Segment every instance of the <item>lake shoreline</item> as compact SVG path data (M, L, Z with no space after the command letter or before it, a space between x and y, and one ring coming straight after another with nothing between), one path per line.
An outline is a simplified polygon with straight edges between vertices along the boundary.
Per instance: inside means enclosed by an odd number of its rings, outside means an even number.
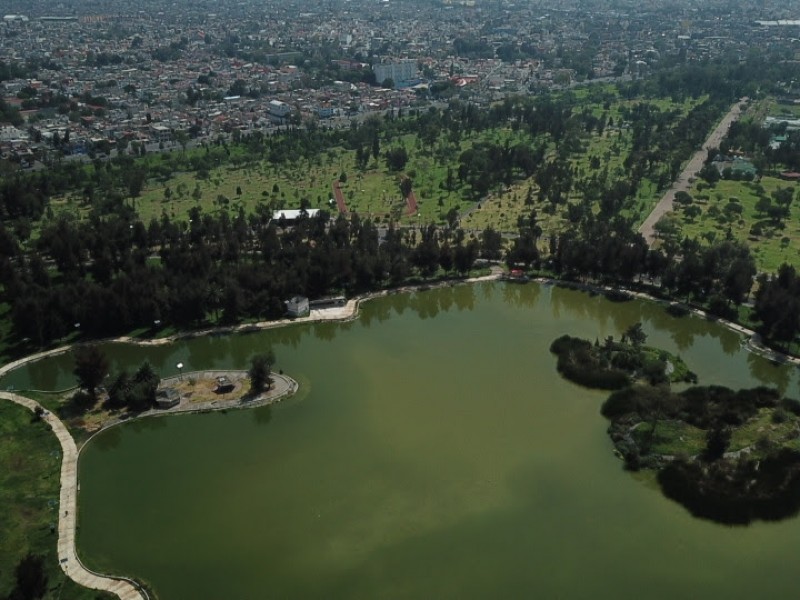
M309 316L227 326L213 327L191 331L184 331L162 338L140 339L129 336L121 336L113 338L103 338L89 342L78 342L28 355L0 366L0 379L11 371L43 358L62 355L81 343L118 343L142 346L159 346L210 335L214 336L256 332L299 324L329 322L346 322L358 319L360 306L364 302L396 294L407 293L458 285L507 280L507 276L499 266L493 266L491 275L462 279L450 279L386 289L350 298L344 306L312 310ZM777 363L800 366L800 357L770 348L763 343L759 334L754 330L679 301L661 298L648 293L619 286L610 286L597 283L583 283L547 277L534 277L528 280L511 280L521 284L528 281L544 285L554 285L586 292L606 295L623 294L632 299L646 300L665 306L677 306L698 317L718 323L726 328L747 338L746 345L748 350Z

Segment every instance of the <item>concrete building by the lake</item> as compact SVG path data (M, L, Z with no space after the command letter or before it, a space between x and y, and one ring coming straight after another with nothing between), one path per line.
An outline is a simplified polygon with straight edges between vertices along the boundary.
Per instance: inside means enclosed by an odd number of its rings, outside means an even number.
M309 298L297 295L286 301L287 316L294 318L308 316L310 312Z

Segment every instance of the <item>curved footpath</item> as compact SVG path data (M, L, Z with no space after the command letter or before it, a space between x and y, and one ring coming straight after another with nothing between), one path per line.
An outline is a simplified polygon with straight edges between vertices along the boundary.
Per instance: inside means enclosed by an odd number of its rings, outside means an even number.
M58 553L62 568L66 574L80 585L113 593L123 600L149 600L148 593L132 580L101 575L88 570L80 561L75 551L75 535L77 504L77 467L78 451L74 441L64 424L52 413L45 411L43 418L52 428L62 447L63 453L61 477ZM397 293L409 292L423 287L427 289L452 285L451 281L381 291L350 300L342 307L315 310L307 317L188 332L154 340L139 340L123 337L99 341L132 343L140 345L158 345L171 343L180 339L192 338L210 334L220 334L267 329L298 323L356 319L361 302ZM288 377L272 374L280 383L274 387L277 395L246 403L216 402L209 405L194 406L182 405L170 410L149 411L141 416L260 406L293 393L297 390L297 383ZM692 313L705 318L713 318L722 325L749 338L748 348L772 360L800 366L800 358L773 351L762 344L756 332L735 323L714 317L699 309L687 307ZM535 282L603 293L621 291L632 297L667 304L673 303L642 292L605 286L567 282L546 278L534 278ZM45 357L62 354L70 350L72 346L64 346L18 359L0 367L0 377L12 370ZM8 392L0 392L0 398L12 401L33 411L40 406L36 401ZM472 283L497 280L504 276L501 267L493 266L491 275L463 280L455 283Z
M41 418L50 425L62 448L61 481L57 552L62 571L75 582L85 587L110 592L117 595L121 600L148 600L149 596L132 581L124 578L117 578L100 575L89 570L80 562L75 550L75 538L77 503L77 467L78 451L74 440L63 423L49 411L45 411ZM0 398L12 401L34 411L41 407L36 401L7 392L0 392Z
M672 211L674 207L674 201L676 193L681 191L688 192L692 185L691 180L702 167L707 157L707 151L711 148L719 148L721 142L727 134L731 124L739 119L748 98L743 98L733 106L709 136L701 148L693 155L680 174L639 228L639 231L645 238L650 247L656 239L655 225L665 214Z

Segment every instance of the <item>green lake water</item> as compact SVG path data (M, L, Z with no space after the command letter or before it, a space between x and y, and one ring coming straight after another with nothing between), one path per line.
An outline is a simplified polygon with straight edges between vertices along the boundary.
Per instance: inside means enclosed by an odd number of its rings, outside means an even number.
M364 304L361 318L353 323L302 325L246 335L206 337L162 347L106 346L117 366L134 367L146 357L163 376L175 374L178 361L188 370L226 367L246 368L253 354L272 344L281 369L301 382L299 395L274 407L214 414L147 419L117 427L96 436L81 454L79 550L82 560L95 569L134 576L148 582L163 600L299 598L796 598L799 580L791 565L800 548L800 519L732 528L697 520L639 476L628 474L614 455L599 408L606 394L587 390L560 379L548 348L553 339L565 333L601 340L642 319L649 343L680 354L705 384L776 386L789 395L800 398L796 369L778 367L740 348L741 337L715 324L693 317L673 319L658 305L641 301L618 303L584 293L541 285L481 284L393 296ZM16 371L2 380L3 387L54 389L71 385L69 357L61 356Z

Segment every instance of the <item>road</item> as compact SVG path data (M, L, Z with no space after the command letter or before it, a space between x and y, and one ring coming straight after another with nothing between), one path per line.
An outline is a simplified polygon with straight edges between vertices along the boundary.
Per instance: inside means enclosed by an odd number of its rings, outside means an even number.
M696 152L686 165L680 174L639 228L639 232L644 236L648 244L652 246L656 239L655 226L663 215L673 210L674 199L677 192L683 191L687 192L691 187L690 179L702 168L707 156L707 149L712 148L718 148L729 129L730 125L740 117L747 99L743 98L734 105L709 136L701 149Z

